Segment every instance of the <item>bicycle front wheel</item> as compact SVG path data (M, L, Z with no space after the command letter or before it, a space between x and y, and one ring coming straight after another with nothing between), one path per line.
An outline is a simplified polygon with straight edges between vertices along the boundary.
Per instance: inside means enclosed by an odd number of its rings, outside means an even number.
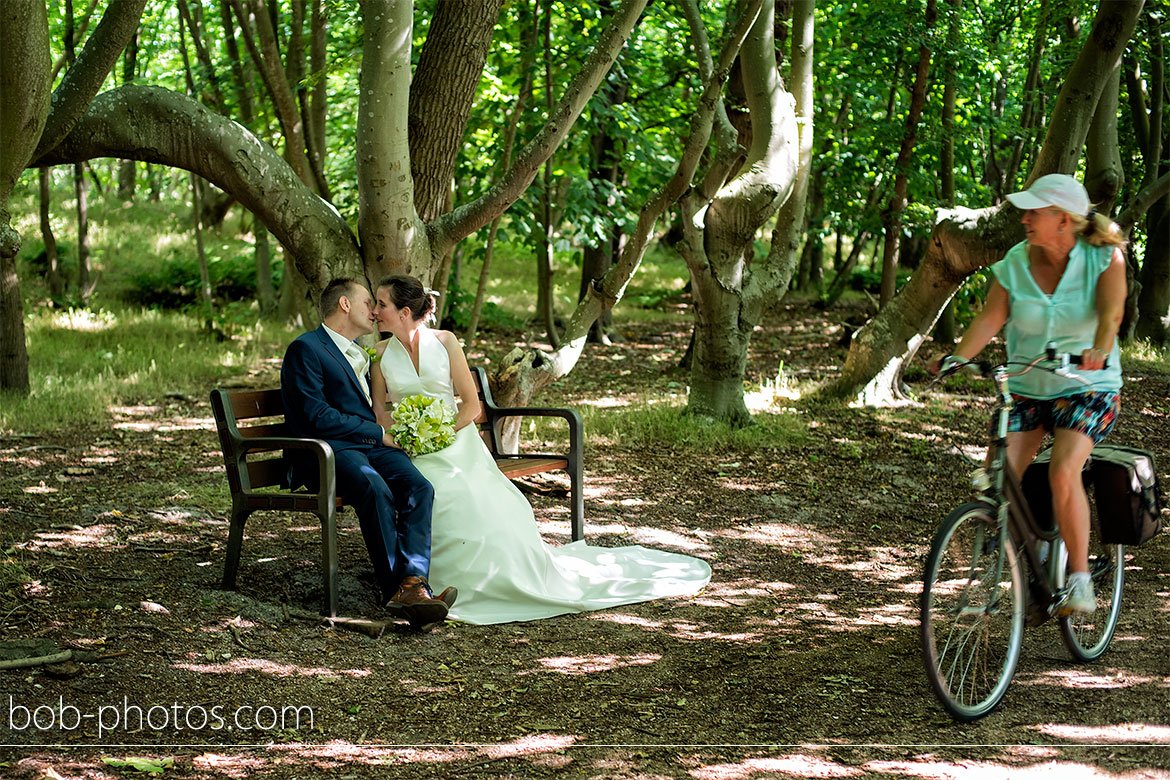
M1010 536L997 527L994 510L986 504L973 501L952 511L937 531L927 561L920 607L921 613L920 630L926 672L931 685L943 706L957 719L968 721L987 715L1001 701L1012 679L1021 649L1026 599L1023 566Z
M1125 546L1118 544L1100 544L1095 528L1090 543L1089 569L1096 599L1096 610L1091 614L1074 614L1059 618L1059 624L1064 641L1074 659L1081 662L1088 662L1099 658L1109 647L1117 625L1121 608L1125 571Z

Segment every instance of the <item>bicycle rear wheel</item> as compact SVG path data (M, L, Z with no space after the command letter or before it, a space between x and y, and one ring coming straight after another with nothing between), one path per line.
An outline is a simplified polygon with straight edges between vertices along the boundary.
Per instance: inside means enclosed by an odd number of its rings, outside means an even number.
M935 536L927 561L921 603L920 633L927 676L934 691L946 710L959 720L970 721L986 715L1001 701L1013 676L1021 649L1026 599L1023 566L1010 536L998 529L993 508L984 503L974 502L957 507L944 521Z
M1125 545L1100 543L1095 528L1090 538L1089 567L1096 598L1096 611L1091 614L1074 614L1059 618L1059 624L1064 641L1074 659L1080 662L1088 662L1099 658L1109 647L1117 625L1121 608L1125 573Z

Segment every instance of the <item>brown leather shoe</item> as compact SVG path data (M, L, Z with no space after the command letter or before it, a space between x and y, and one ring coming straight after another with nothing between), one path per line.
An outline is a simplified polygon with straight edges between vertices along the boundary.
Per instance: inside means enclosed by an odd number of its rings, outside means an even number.
M399 605L411 626L417 629L426 630L442 622L446 617L448 610L448 604L432 596L425 578L416 576L408 576L402 581L396 594L392 597L390 606Z
M436 597L450 608L453 606L458 596L458 592L456 588L452 586L449 586Z

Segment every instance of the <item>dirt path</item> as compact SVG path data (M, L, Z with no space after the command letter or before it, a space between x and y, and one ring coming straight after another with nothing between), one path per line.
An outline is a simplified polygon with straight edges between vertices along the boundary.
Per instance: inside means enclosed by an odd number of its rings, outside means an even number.
M982 776L1170 777L1170 670L1165 651L1170 593L1170 544L1163 537L1136 552L1128 564L1125 607L1112 649L1096 665L1073 665L1053 624L1028 631L1016 681L999 711L974 725L955 725L933 700L922 671L916 633L918 580L931 533L942 515L967 496L968 455L978 451L986 410L959 397L924 408L857 410L793 403L802 439L756 448L648 453L611 441L588 451L586 512L593 544L639 543L690 552L712 563L713 583L698 597L492 628L447 625L425 636L394 628L378 640L287 616L283 605L315 611L320 594L316 529L308 516L259 518L250 524L238 594L216 591L226 533L227 491L207 402L176 401L124 411L114 428L82 427L42 438L0 438L0 509L5 557L25 567L32 582L0 591L0 629L5 639L36 639L81 653L73 667L0 671L0 777L112 777L135 771L108 763L137 756L172 762L163 776L210 778L548 776L607 778L931 777ZM540 403L590 404L603 395L660 391L683 378L664 370L685 347L685 330L630 328L625 342L586 361ZM751 371L773 377L780 359L791 376L819 375L840 360L833 327L798 311L758 335ZM1113 440L1154 449L1163 481L1170 481L1170 377L1127 375L1124 418ZM346 614L375 616L362 542L349 514L341 533L342 600ZM555 496L533 498L547 539L565 540L568 512Z

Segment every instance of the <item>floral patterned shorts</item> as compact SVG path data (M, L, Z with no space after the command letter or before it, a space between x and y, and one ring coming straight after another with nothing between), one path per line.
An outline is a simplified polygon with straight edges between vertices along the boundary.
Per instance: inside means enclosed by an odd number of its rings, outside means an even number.
M1120 393L1113 391L1099 392L1090 392L1052 399L1039 399L1013 394L1013 407L1010 412L1008 430L1012 432L1029 431L1041 427L1050 432L1055 428L1063 428L1081 433L1091 438L1095 444L1101 442L1113 428L1120 411Z

